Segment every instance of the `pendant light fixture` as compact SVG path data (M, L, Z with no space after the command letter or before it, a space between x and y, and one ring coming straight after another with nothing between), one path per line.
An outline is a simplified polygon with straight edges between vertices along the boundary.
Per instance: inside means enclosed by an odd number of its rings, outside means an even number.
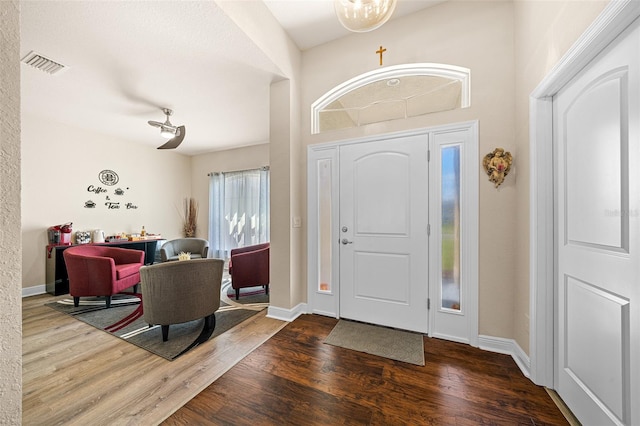
M334 0L335 11L339 21L345 28L353 32L364 32L371 31L380 27L391 17L395 8L397 0Z

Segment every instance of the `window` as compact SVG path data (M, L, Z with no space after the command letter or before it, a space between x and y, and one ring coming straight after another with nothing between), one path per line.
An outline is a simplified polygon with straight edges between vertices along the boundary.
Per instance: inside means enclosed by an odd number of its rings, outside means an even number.
M430 190L433 196L430 212L430 221L433 230L430 240L430 252L433 256L430 268L430 296L433 308L430 312L432 336L467 342L477 346L478 332L478 230L479 217L478 194L479 186L478 121L438 127L431 135Z
M418 116L431 113L470 107L470 69L446 64L418 63L416 64L403 64L379 69L355 77L335 87L326 93L312 104L312 134L333 130L362 126L373 123Z
M441 146L441 236L442 270L441 307L447 309L460 310L460 217L460 145Z
M267 167L260 169L222 173L210 173L210 199L209 238L213 257L228 258L232 249L269 241L269 214L269 169Z
M318 209L317 213L318 227L318 270L319 274L318 279L319 286L318 290L330 292L332 288L332 216L333 207L332 202L332 159L328 158L324 158L317 161L317 179Z

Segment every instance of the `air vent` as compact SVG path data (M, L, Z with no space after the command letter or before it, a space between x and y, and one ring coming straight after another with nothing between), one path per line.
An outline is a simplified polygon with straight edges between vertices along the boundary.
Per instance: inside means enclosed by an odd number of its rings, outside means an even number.
M64 65L35 52L32 51L23 58L22 62L35 68L45 72L52 75L60 72L68 68Z

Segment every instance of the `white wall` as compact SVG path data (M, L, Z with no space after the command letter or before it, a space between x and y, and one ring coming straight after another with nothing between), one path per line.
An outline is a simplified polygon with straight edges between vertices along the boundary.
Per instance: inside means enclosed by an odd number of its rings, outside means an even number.
M0 298L3 304L0 315L0 425L19 425L21 421L22 401L22 333L20 285L21 266L20 261L21 246L20 229L20 188L21 182L20 159L20 78L19 51L20 47L19 14L20 5L18 1L1 1L0 6L0 43L2 47L0 52L0 156L2 163L0 170L0 240Z
M515 17L516 65L515 69L516 81L516 141L518 145L520 178L517 183L517 221L516 234L519 240L516 262L516 275L514 283L516 289L514 306L514 338L525 351L529 353L529 305L530 301L529 282L529 228L530 224L529 209L530 184L529 127L529 95L536 87L604 8L609 1L566 1L562 0L539 2L518 0L514 2Z
M157 233L168 239L182 237L182 220L184 199L191 196L191 158L172 151L158 150L152 147L73 127L28 114L22 114L22 236L23 240L22 273L22 287L29 287L45 284L45 247L48 241L47 227L72 221L74 231L103 229L106 234L139 232L143 225L148 233ZM97 175L106 168L118 174L120 181L112 187L101 184ZM120 209L106 209L106 195L113 201L120 202ZM94 194L88 191L90 185L104 187L109 193ZM83 207L89 199L97 204L93 209ZM115 188L122 188L125 193L121 197L113 194ZM137 208L126 209L125 203L133 203Z
M228 172L232 171L254 169L269 165L269 144L265 143L258 145L203 154L192 157L191 168L192 196L199 202L199 214L198 227L196 233L199 238L208 239L209 191L209 178L208 174L212 172Z

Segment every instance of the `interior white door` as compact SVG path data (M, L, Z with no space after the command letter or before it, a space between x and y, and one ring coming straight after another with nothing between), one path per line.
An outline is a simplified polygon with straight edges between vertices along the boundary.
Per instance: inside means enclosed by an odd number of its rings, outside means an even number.
M554 144L556 163L556 301L555 388L581 422L594 425L623 424L640 424L640 290L640 247L638 222L640 218L640 139L639 124L640 37L637 22L554 97Z
M428 138L425 134L378 141L340 146L340 317L387 326L426 333L428 322L427 300L428 289Z

